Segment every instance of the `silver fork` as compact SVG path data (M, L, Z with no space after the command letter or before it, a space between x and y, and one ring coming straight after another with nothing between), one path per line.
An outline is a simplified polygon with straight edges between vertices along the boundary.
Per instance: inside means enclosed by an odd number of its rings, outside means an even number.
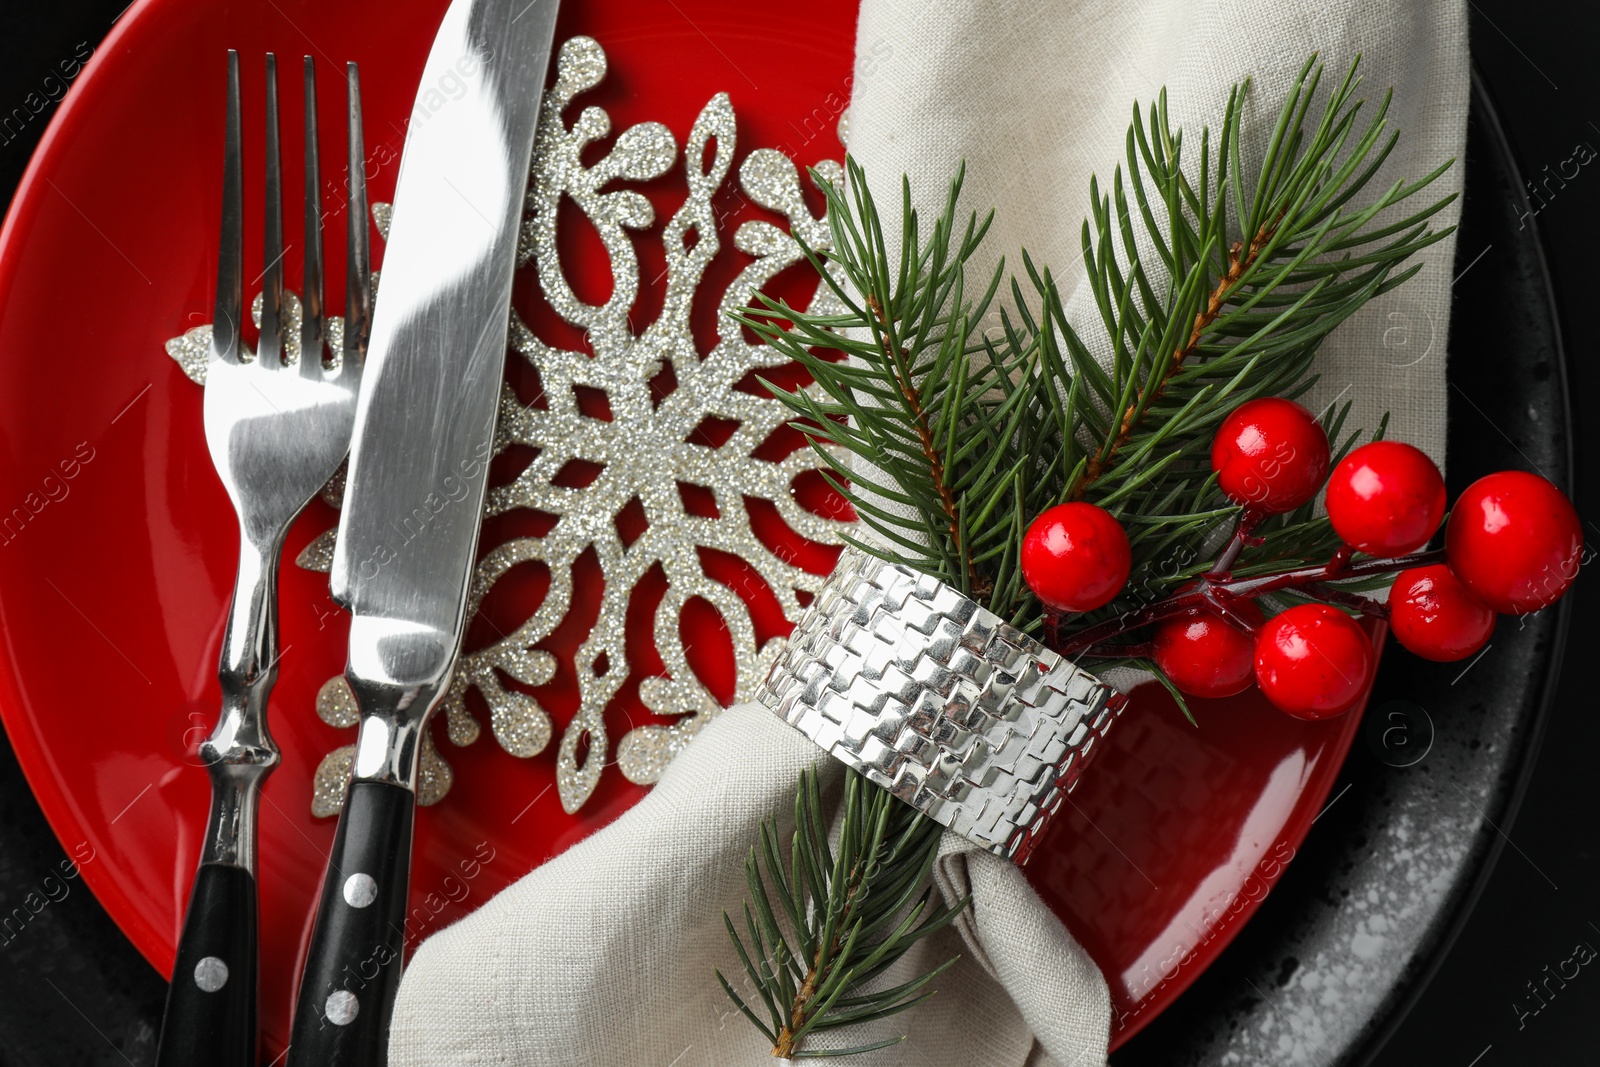
M239 518L239 565L219 662L223 706L214 733L198 748L212 780L211 810L169 990L157 1058L161 1067L252 1065L256 1055L257 894L255 877L257 800L263 783L280 759L266 720L267 702L278 673L277 576L284 540L291 522L337 470L349 448L371 312L367 215L357 69L347 65L349 166L347 314L339 358L325 363L320 178L317 160L315 73L311 56L304 59L306 141L304 291L299 360L286 362L282 263L284 255L275 56L267 54L264 261L260 339L253 359L242 349L242 175L238 56L229 51L223 205L213 332L204 395L204 420L209 453Z

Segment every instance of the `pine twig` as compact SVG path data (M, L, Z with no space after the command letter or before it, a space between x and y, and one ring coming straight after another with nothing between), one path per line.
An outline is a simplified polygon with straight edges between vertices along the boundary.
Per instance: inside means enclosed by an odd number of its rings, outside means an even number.
M753 847L745 865L751 903L746 908L746 933L742 938L728 915L724 920L751 986L769 1018L765 1023L719 971L718 977L734 1004L772 1041L772 1055L786 1058L849 1054L896 1043L900 1038L844 1049L801 1049L808 1035L902 1012L932 995L931 982L955 961L954 957L925 975L887 989L861 993L860 987L885 972L919 940L949 924L966 907L966 901L935 907L927 883L942 832L940 826L851 771L846 774L837 849L830 846L816 770L804 771L796 799L796 824L787 864L781 859L772 823L763 823L759 854Z
M1231 293L1258 258L1282 220L1281 212L1271 223L1256 232L1246 247L1241 240L1230 247L1228 268L1209 294L1204 309L1197 313L1187 343L1173 355L1168 368L1157 380L1142 387L1138 403L1125 408L1116 438L1105 448L1103 461L1099 454L1090 458L1084 474L1068 492L1069 499L1080 500L1127 443L1152 403L1163 395L1168 384L1183 366L1185 360L1197 351L1204 332L1215 322Z
M905 351L897 352L884 349L885 360L893 367L900 394L905 402L924 457L928 465L930 478L938 493L941 507L948 522L947 529L956 555L964 560L969 584L974 587L979 585L980 579L971 561L964 552L957 503L946 479L943 460L928 426L926 412L916 383L901 369L908 363ZM868 294L865 302L879 325L886 328L888 324L881 306L874 295ZM883 342L888 343L886 329Z

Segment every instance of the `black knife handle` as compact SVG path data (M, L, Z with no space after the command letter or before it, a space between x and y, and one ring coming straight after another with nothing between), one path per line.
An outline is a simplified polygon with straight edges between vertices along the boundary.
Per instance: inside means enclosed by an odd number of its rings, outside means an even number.
M287 1063L291 1067L385 1067L389 1022L401 972L415 798L414 792L388 782L354 781L347 792L323 885L306 963L298 993Z
M198 867L181 934L164 1013L156 1060L158 1067L251 1067L256 1063L257 891L253 874L240 867L204 863Z

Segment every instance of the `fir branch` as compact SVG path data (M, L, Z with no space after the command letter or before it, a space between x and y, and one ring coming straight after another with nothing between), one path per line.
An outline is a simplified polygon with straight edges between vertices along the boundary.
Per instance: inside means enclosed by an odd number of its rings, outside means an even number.
M946 480L943 461L930 430L917 385L902 369L907 362L907 352L884 352L889 363L896 368L896 380L918 436L924 458L928 464L930 479L938 492L940 504L948 521L948 530L955 553L965 561L969 583L976 585L976 573L962 551L961 523L955 498ZM883 327L888 325L882 308L870 293L866 302L877 322Z
M1161 397L1172 378L1182 367L1186 359L1194 355L1206 330L1214 323L1233 290L1259 258L1263 249L1283 220L1281 214L1252 236L1247 249L1242 241L1234 243L1229 252L1227 268L1210 293L1203 310L1197 313L1187 341L1173 356L1166 370L1158 380L1148 382L1140 389L1139 402L1125 409L1117 436L1104 449L1104 461L1098 454L1090 460L1084 474L1069 491L1069 499L1082 499L1107 464L1113 461L1129 440L1153 401Z
M1038 630L1041 610L1020 578L1020 536L1034 516L1065 499L1090 499L1111 511L1128 528L1135 556L1132 586L1142 597L1166 592L1213 561L1187 558L1210 530L1238 513L1215 488L1207 458L1214 429L1232 407L1260 395L1298 396L1312 385L1315 348L1347 316L1415 273L1413 257L1449 232L1427 225L1449 197L1413 209L1410 204L1445 168L1391 186L1360 207L1352 206L1398 140L1386 125L1387 94L1363 126L1355 65L1314 112L1323 70L1312 56L1284 98L1256 180L1241 181L1241 121L1249 82L1231 92L1218 139L1201 130L1197 166L1185 165L1183 134L1170 126L1164 93L1148 110L1137 108L1108 192L1091 180L1091 213L1081 235L1086 282L1099 321L1092 335L1069 323L1055 279L1023 253L1024 278L1012 280L994 337L977 333L1001 285L1001 263L976 301L965 301L965 271L989 223L957 210L962 178L959 172L926 239L903 182L898 259L888 257L885 229L859 166L848 160L845 187L826 186L834 248L806 254L847 308L840 316L809 315L774 300L737 318L813 375L815 390L775 393L791 404L871 538L858 542L865 551L912 565L975 596L1020 628ZM1267 522L1241 565L1311 556L1327 538L1308 513ZM1138 607L1125 597L1094 615L1064 621L1070 631Z
M966 900L940 907L931 905L932 890L926 884L938 849L941 827L850 770L846 776L836 851L830 846L816 770L805 771L796 795L796 828L785 865L770 821L762 824L759 849L753 847L745 864L750 902L745 909L746 934L743 938L725 913L726 927L767 1018L764 1022L719 970L716 977L737 1006L772 1043L774 1057L813 1057L848 1054L894 1045L900 1037L853 1048L801 1050L800 1043L811 1034L901 1012L932 995L929 984L955 961L955 957L916 979L883 990L859 991L898 961L915 942L947 925L965 908Z
M832 317L799 312L762 294L763 307L732 315L809 372L816 389L792 392L762 382L807 420L800 424L831 473L828 480L854 505L859 520L906 562L970 594L983 591L992 577L970 520L973 504L995 498L1011 472L974 462L984 441L1009 437L1005 412L996 410L986 432L972 425L973 413L985 410L980 399L1016 367L996 360L980 367L969 358L969 326L983 317L1001 283L1001 268L996 269L979 301L967 302L965 268L986 234L989 222L968 214L963 227L955 210L963 175L954 178L943 211L924 241L915 211L903 212L898 261L889 260L884 225L857 163L847 159L848 180L844 188L818 180L827 200L834 250L824 255L802 245L806 257L848 310ZM878 470L875 476L851 469L840 452L865 458ZM824 358L815 350L831 351L848 359ZM902 184L903 201L910 205L910 184Z

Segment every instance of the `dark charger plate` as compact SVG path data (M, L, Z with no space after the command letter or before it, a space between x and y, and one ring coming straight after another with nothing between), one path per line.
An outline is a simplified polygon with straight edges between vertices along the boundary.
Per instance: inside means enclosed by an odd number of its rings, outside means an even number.
M1112 1058L1117 1067L1242 1064L1361 1064L1371 1060L1425 985L1470 911L1498 855L1528 777L1560 663L1568 614L1560 607L1521 621L1502 621L1489 656L1458 684L1464 665L1432 665L1402 654L1387 656L1363 727L1328 806L1287 871L1243 932L1177 1002ZM1536 469L1566 487L1572 472L1566 369L1543 255L1533 232L1519 229L1524 188L1492 105L1475 79L1469 128L1467 192L1458 245L1448 374L1451 387L1448 450L1451 496L1478 474L1505 468ZM152 1063L165 984L119 932L79 880L61 877L67 857L36 806L8 745L0 743L0 1002L0 1063L10 1065ZM1396 320L1396 356L1416 358L1433 338L1433 323ZM1503 374L1508 358L1525 373Z

